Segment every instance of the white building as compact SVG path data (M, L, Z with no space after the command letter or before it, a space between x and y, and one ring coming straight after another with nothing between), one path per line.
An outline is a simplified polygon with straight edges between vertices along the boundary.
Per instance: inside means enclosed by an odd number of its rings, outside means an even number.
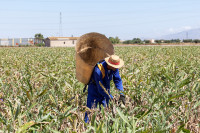
M149 39L150 43L155 43L155 41L156 40L152 39L150 41Z
M76 45L78 38L79 37L49 37L45 39L45 46L48 47L71 47Z
M3 46L9 46L9 39L0 39L0 45Z

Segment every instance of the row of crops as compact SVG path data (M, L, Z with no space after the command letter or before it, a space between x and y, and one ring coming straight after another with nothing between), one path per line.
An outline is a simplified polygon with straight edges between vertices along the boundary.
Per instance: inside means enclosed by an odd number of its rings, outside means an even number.
M196 46L173 47L151 46L143 46L139 47L115 47L115 53L121 57L125 62L125 66L119 70L125 87L126 103L125 107L118 103L119 94L111 82L111 92L115 98L110 103L108 108L89 110L86 106L86 100L87 92L83 93L83 85L75 78L75 60L74 58L75 52L74 48L0 48L0 132L92 132L141 132L145 133L152 132L200 132L200 47ZM84 123L84 114L86 110L90 112L90 124Z

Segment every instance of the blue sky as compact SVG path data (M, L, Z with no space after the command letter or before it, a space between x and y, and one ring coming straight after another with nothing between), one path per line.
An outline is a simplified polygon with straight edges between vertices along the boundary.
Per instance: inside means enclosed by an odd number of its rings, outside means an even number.
M89 32L98 32L104 34L108 37L118 37L123 40L132 39L137 37L142 38L153 38L165 35L179 32L190 29L200 28L200 0L0 0L0 38L25 37L33 37L37 33L42 33L45 37L52 36L59 36L60 12L62 13L62 36L80 36Z

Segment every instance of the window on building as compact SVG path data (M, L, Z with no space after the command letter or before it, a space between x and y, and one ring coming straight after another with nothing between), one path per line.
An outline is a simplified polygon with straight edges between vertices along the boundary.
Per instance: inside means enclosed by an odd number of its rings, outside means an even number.
M64 43L65 45L65 42Z

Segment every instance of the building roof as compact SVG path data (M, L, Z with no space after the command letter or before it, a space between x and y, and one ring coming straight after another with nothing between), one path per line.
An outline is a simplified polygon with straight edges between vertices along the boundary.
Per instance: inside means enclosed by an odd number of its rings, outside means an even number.
M46 39L55 40L66 40L64 39L69 40L76 40L80 37L49 37Z

